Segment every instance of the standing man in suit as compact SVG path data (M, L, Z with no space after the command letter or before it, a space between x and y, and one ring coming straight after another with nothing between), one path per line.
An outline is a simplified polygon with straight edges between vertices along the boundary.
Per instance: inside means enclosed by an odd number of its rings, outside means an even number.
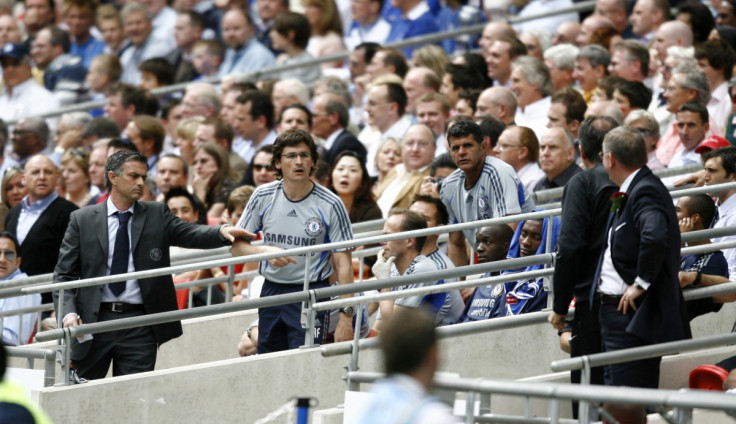
M646 167L647 153L643 138L637 130L621 127L609 131L604 140L602 149L603 163L612 182L621 187L612 197L612 215L609 221L606 240L593 284L591 297L600 304L599 317L604 350L611 351L691 338L690 327L678 279L680 256L680 237L678 223L672 199L662 182ZM660 357L606 366L604 377L606 385L658 388Z
M60 251L54 275L55 283L166 267L170 266L169 249L171 245L193 248L216 248L238 237L255 237L245 230L230 226L202 226L185 222L173 215L162 202L140 202L148 170L146 157L139 153L125 150L117 152L107 160L105 179L110 195L106 202L85 208L72 214ZM62 300L55 291L54 299L58 313L59 302L63 302L63 327L176 310L177 306L171 274L64 291ZM79 375L87 379L104 378L112 361L114 376L131 374L153 370L159 345L182 334L181 322L171 322L152 326L95 334L93 339L81 343L73 338L71 360Z
M312 132L317 136L325 139L323 160L331 165L341 152L347 150L354 150L365 162L366 158L366 150L362 143L352 134L345 129L349 123L349 111L347 107L343 102L340 96L335 94L325 93L314 98L312 110L313 119Z
M59 196L55 190L59 175L57 168L49 158L43 155L35 155L28 160L25 169L25 181L28 189L28 193L21 203L10 210L6 219L6 230L16 235L19 243L18 254L23 260L20 266L21 271L31 276L51 273L54 269L54 262L48 260L49 252L57 252L61 244L72 212L78 208L74 204ZM41 298L44 303L51 302L51 293L44 293Z

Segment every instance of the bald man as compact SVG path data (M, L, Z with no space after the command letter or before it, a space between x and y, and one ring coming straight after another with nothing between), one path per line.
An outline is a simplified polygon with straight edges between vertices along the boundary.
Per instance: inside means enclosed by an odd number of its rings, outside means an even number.
M417 100L425 94L438 92L441 83L440 79L432 69L425 67L415 67L408 71L404 79L403 86L407 96L407 100L406 113L416 117L416 106Z
M479 118L488 115L492 116L507 125L515 125L515 115L518 104L515 96L509 88L497 86L489 88L483 91L479 97L476 105L475 118Z
M497 21L493 22L489 22L483 29L480 40L477 42L482 49L484 58L488 55L490 47L495 41L502 37L516 37L516 33L509 23L505 22L500 22Z
M546 177L540 180L535 187L535 191L561 187L565 186L570 179L583 170L575 164L575 153L574 142L572 136L562 128L550 128L540 137L540 153L539 164Z
M652 46L657 52L657 57L663 63L667 54L666 52L669 47L675 45L685 47L691 47L693 44L693 34L691 28L685 23L678 20L662 23L656 33Z
M580 31L581 27L580 23L576 22L565 22L557 27L553 40L553 45L566 44L575 44L578 35Z
M599 29L606 27L610 27L615 29L615 26L611 20L603 16L596 14L594 14L585 19L582 23L575 43L579 48L590 44L590 38L593 33Z

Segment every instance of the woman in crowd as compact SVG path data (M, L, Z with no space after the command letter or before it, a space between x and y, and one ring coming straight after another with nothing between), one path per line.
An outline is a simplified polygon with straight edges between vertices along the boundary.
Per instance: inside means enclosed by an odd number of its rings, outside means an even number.
M225 208L229 194L237 185L239 177L230 167L227 152L219 145L212 143L205 143L196 147L193 152L193 160L192 167L194 174L192 184L194 193L206 206L208 219L219 219Z
M378 174L377 178L373 183L373 192L375 193L376 188L380 186L383 180L388 173L396 164L401 163L401 145L399 140L394 138L386 138L379 147L375 160L376 166L378 170Z
M195 116L193 117L184 119L180 121L176 128L175 143L179 151L179 154L184 161L189 165L191 165L193 160L193 148L197 128L205 119L201 116Z
M382 218L382 213L376 202L372 193L370 179L365 164L357 153L347 150L338 155L331 173L331 189L341 198L348 212L351 223L363 222Z
M7 169L3 176L1 188L2 197L2 201L0 204L0 230L5 230L5 219L10 209L15 206L20 204L27 193L27 189L24 183L24 173L22 168L18 167L12 167Z
M91 180L89 174L89 155L85 150L74 148L64 153L61 160L61 174L65 191L65 198L73 203L80 208L88 205L95 204L96 199L91 191Z
M342 23L334 0L306 0L304 3L304 13L311 27L311 35L306 50L314 57L321 57L346 50L343 40L343 32ZM333 68L338 68L342 66L342 62L328 62L322 64L322 69Z

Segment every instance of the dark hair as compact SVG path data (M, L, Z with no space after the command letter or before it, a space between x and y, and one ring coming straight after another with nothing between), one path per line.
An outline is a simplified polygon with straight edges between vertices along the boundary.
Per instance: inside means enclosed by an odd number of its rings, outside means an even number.
M502 36L495 41L509 43L510 47L508 52L509 56L509 60L512 61L518 57L527 55L528 51L525 44L516 37Z
M652 98L652 90L647 87L643 82L635 81L623 80L616 83L615 87L621 95L627 97L632 108L637 108L646 110L651 102Z
M404 232L423 229L427 228L426 219L419 213L403 208L392 208L389 212L388 216L398 215L402 215L403 217L399 227L400 231ZM414 237L416 240L416 251L421 252L426 242L426 236L421 236L419 237Z
M121 82L116 82L110 86L108 93L108 97L112 95L120 94L122 106L126 108L132 105L135 107L135 113L139 114L144 112L146 104L146 93L144 89L133 85Z
M161 102L161 107L159 111L160 118L168 120L171 112L177 106L181 105L182 99L174 97L169 97Z
M462 56L470 69L478 72L481 76L481 81L482 85L481 90L492 85L492 81L488 75L488 68L485 59L481 54L477 53L469 52L465 52Z
M477 102L479 97L481 93L481 90L473 89L471 90L463 90L458 96L459 99L462 99L467 101L474 114L477 107ZM453 109L454 107L456 105L453 105Z
M736 174L736 147L732 146L721 148L713 150L709 152L705 155L704 162L712 158L720 157L721 159L722 165L726 173L725 177L729 177Z
M309 40L311 31L311 27L306 17L299 13L288 11L280 13L276 17L272 29L277 32L296 46L301 49L305 49ZM290 37L290 32L294 34Z
M365 164L365 160L357 153L351 150L345 150L337 156L330 171L330 189L336 193L332 179L332 175L340 160L344 157L350 157L356 159L360 165L361 171L361 182L354 194L353 200L353 204L350 209L349 218L352 224L357 222L360 215L370 206L377 206L371 187L372 183Z
M99 138L112 138L119 137L121 133L121 130L116 122L108 117L102 116L94 119L84 126L82 130L81 137L86 138L91 136L95 136Z
M484 137L481 129L479 125L475 122L471 120L465 120L457 122L450 127L447 132L447 140L449 145L452 138L462 138L471 135L473 136L478 144L482 144Z
M327 101L326 112L327 114L338 113L338 121L339 125L343 128L347 128L349 124L349 111L347 106L343 102L332 99Z
M694 194L696 195L686 196L690 199L687 203L687 207L690 214L699 214L701 219L702 224L705 229L710 228L712 222L715 216L716 208L714 201L709 195L705 194Z
M445 68L445 72L450 75L452 83L455 88L470 89L481 89L485 87L485 83L479 72L469 66L450 63Z
M280 169L275 165L281 161L281 156L285 147L292 147L303 143L306 144L310 152L313 162L316 164L319 158L317 146L310 134L304 130L296 129L291 129L280 134L276 139L273 145L273 149L272 166L276 173L277 178L282 178L283 176ZM315 170L316 166L309 171L311 175Z
M587 109L587 105L582 95L576 90L571 87L565 87L554 93L551 98L551 103L560 103L565 106L566 110L565 115L565 122L568 124L576 120L581 123L584 119L584 116Z
M678 17L681 14L689 14L692 31L695 45L701 43L707 40L711 31L715 28L715 20L709 8L700 2L698 1L687 1L679 6L677 13Z
M446 152L434 158L430 165L430 176L434 177L438 168L442 168L459 169L455 163L452 158L451 154L448 152Z
M405 91L402 85L397 83L389 82L381 85L386 85L387 91L387 98L389 102L393 102L397 103L398 109L398 114L400 117L404 115L407 103L407 96Z
M386 52L384 59L384 64L388 66L393 66L395 70L395 73L403 79L408 71L408 65L406 60L402 52L394 48L384 47L379 50Z
M731 80L734 63L736 62L736 55L731 45L721 38L706 41L695 48L695 57L697 60L706 59L711 67L715 69L723 72L725 81Z
M614 158L624 166L630 168L639 168L644 166L648 161L645 143L643 137L639 131L628 127L619 127L610 131L606 136L603 143L608 151L612 154Z
M234 138L234 131L232 127L226 122L222 118L216 117L211 117L200 123L200 125L210 125L214 127L214 135L217 143L218 142L223 139L227 141L228 150L230 150L232 142Z
M701 102L696 100L692 100L686 102L679 107L677 112L688 112L697 113L700 117L702 125L709 122L709 113L706 106Z
M592 116L583 120L579 128L578 133L579 142L582 149L583 153L588 160L595 163L600 161L599 155L602 150L602 143L607 133L620 125L612 118L608 116Z
M162 57L155 57L153 58L147 59L141 62L138 66L139 71L152 74L157 79L158 85L163 86L171 85L173 82L175 69L172 67L170 62Z
M403 374L409 374L419 368L426 359L428 354L436 345L437 339L434 321L429 312L421 308L402 308L397 310L386 319L385 327L379 336L379 342L383 353L386 375Z
M144 164L148 170L147 158L142 154L136 151L128 150L121 150L111 155L107 160L105 168L105 183L108 191L112 191L112 184L109 178L109 173L112 172L118 177L121 175L124 164L130 161L136 161Z
M640 61L641 75L647 76L649 72L649 62L650 58L648 49L641 43L635 40L625 40L617 42L613 47L613 50L625 50L627 54L627 61Z
M440 198L428 195L422 194L417 194L412 201L412 204L419 202L430 204L434 206L436 211L436 220L440 225L444 225L449 224L449 215L446 207L444 203Z
M166 131L159 119L146 115L136 115L131 118L131 120L139 131L142 140L153 140L153 149L155 154L159 154L163 147L163 143L166 133Z
M364 50L364 61L369 64L375 54L381 47L378 43L372 42L365 42L358 45L354 48L354 51L361 49Z
M296 109L300 110L306 114L307 118L307 123L311 129L313 122L313 116L311 112L307 107L303 105L298 103L294 103L286 106L281 109L279 119L279 123L282 122L284 113L290 109Z
M176 197L184 197L188 199L193 210L197 211L196 210L194 197L189 191L182 187L171 187L165 195L164 200L164 204L168 205L169 200Z
M0 238L4 238L9 239L14 245L15 252L18 253L19 243L15 235L12 233L8 231L4 230L0 231Z
M189 11L185 11L179 12L179 15L187 15L189 18L191 26L203 29L206 25L206 19L204 15L200 13L191 10Z
M187 175L188 177L189 169L188 165L185 159L180 156L172 153L168 153L159 157L158 161L157 159L157 165L162 159L169 158L170 158L178 160L182 165L182 171L183 175Z
M68 53L70 50L70 39L69 34L65 31L56 26L51 26L46 28L50 31L50 44L53 46L61 46L64 53Z
M600 78L597 82L596 87L600 88L604 90L606 94L607 100L611 100L616 86L625 79L617 76L607 75Z
M255 120L262 116L265 116L267 128L272 129L274 126L274 105L269 95L261 90L251 90L245 92L236 99L237 103L244 105L249 102L251 103L250 114L252 119Z
M125 150L131 151L139 153L139 151L135 145L128 139L124 140L118 137L113 137L108 141L107 146L108 149L112 148L116 149Z
M491 143L491 147L495 147L501 134L506 129L506 125L498 119L494 117L489 115L485 115L478 119L478 124L480 127L483 138L488 137Z

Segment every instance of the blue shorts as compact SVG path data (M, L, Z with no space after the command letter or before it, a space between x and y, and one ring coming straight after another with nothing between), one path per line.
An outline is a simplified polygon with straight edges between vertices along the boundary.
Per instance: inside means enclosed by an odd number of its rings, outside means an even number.
M306 330L301 326L302 302L290 304L259 308L259 323L258 354L294 349L304 345ZM303 290L303 284L282 284L265 280L261 293L262 298L279 295L295 293ZM324 329L326 311L320 311L316 313L314 343L321 345L325 334ZM324 280L319 282L311 283L309 289L315 289L324 288L329 286L328 280ZM326 298L317 301L330 300Z

